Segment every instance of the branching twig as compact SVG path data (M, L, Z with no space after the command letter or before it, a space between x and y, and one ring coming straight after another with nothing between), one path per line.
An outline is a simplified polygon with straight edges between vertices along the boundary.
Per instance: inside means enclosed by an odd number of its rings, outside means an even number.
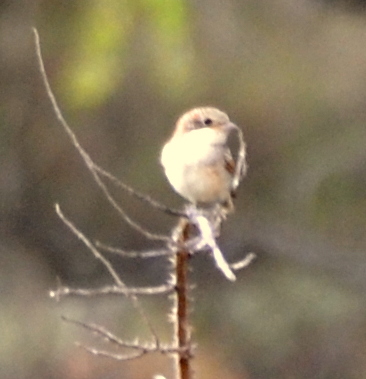
M144 252L129 252L97 242L93 243L61 212L59 205L56 205L56 211L59 217L71 231L103 265L111 276L115 284L95 289L75 289L59 285L57 289L50 292L50 296L58 300L62 297L70 295L83 296L90 296L122 294L131 300L134 308L138 312L153 338L153 343L128 342L119 338L103 327L78 321L63 317L65 321L80 326L96 335L100 338L118 348L130 350L130 354L118 354L78 344L91 354L108 357L118 360L129 360L138 358L149 353L159 352L165 354L173 354L176 359L177 379L192 379L191 360L193 356L193 347L191 341L191 327L189 319L188 272L190 258L193 252L201 250L210 250L217 266L229 280L233 281L237 278L233 272L248 266L255 257L255 253L249 253L244 259L232 264L228 264L218 246L216 240L220 233L221 224L226 217L226 213L221 208L205 210L190 206L184 211L169 208L146 195L136 191L96 164L82 147L74 133L64 118L51 88L45 69L37 30L33 29L40 72L49 98L57 118L86 165L98 187L104 194L109 203L131 227L149 239L162 241L166 243L166 248ZM166 280L164 285L152 287L136 287L130 288L126 286L108 259L101 254L98 248L127 258L148 258L160 256L168 256L174 263L174 272L171 278ZM147 204L170 215L180 217L178 225L170 236L155 234L148 231L129 217L111 194L105 183L106 180ZM174 292L174 307L173 311L174 327L174 340L172 345L162 345L153 326L143 309L137 295L155 295L166 294ZM246 168L245 159L245 144L241 130L237 128L239 143L239 148L231 190L235 192L245 173Z
M106 341L120 348L135 350L137 352L133 354L116 354L98 349L87 347L81 344L78 345L94 355L100 355L119 360L129 360L137 358L148 353L157 352L164 354L175 354L183 352L186 348L178 348L174 346L142 343L138 341L131 342L122 340L112 333L103 327L95 324L86 323L63 316L62 319L67 322L83 327L85 329L90 331Z
M62 114L52 90L46 73L42 56L38 32L34 27L33 30L35 38L37 56L40 70L47 94L51 102L57 118L64 129L70 138L74 147L76 148L93 177L98 186L103 192L106 198L113 207L128 224L147 238L157 240L168 241L170 237L151 233L146 230L128 216L124 210L120 207L100 178L99 173L106 177L106 172L94 163L86 151L81 146L75 134L71 129ZM135 193L136 196L140 198L144 197L146 202L148 198L136 193L133 189L126 185L122 186L130 193ZM153 203L156 207L156 202ZM112 175L108 178L111 179Z
M93 254L95 258L99 259L106 268L119 288L127 290L125 294L131 301L136 310L138 311L145 324L148 328L154 339L157 345L159 345L159 340L154 328L145 313L137 297L133 294L128 292L128 288L121 279L115 270L110 262L106 259L86 237L82 232L78 230L72 222L65 217L63 213L62 213L58 204L56 204L56 211L61 220L64 222L77 238L81 240L85 245Z
M113 344L121 347L133 349L138 350L142 347L138 342L127 342L122 340L112 333L103 327L95 324L91 324L72 319L62 315L62 319L67 322L80 326L95 333L96 335Z

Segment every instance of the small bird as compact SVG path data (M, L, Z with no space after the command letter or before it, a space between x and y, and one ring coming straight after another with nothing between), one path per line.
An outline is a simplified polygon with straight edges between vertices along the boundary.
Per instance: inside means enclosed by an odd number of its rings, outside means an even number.
M223 204L230 212L233 208L232 202L233 190L233 178L235 171L235 164L227 144L229 133L238 127L231 122L227 114L213 107L202 107L192 109L181 116L177 122L172 136L163 147L161 154L161 162L168 180L176 192L193 204L206 207L217 204ZM245 162L243 168L243 173L246 167Z

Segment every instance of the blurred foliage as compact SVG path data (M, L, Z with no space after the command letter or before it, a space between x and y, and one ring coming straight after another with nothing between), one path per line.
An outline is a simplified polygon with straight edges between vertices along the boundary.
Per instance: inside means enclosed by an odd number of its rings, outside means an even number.
M237 284L226 283L209 258L198 256L192 261L193 271L197 343L197 371L200 378L365 378L366 328L364 291L366 287L366 110L366 16L362 1L262 0L121 0L95 1L3 1L0 5L0 184L1 191L0 326L4 332L0 345L0 376L6 378L147 378L158 372L170 376L165 357L127 364L98 359L72 347L75 339L86 341L91 337L58 320L61 313L114 328L122 336L140 334L140 327L129 306L115 298L83 301L74 298L56 305L47 298L47 291L56 285L56 278L71 286L97 286L110 280L103 269L66 230L54 213L54 202L59 202L67 215L89 236L127 249L147 249L155 246L124 224L108 205L57 122L43 87L36 63L31 27L35 25L39 28L47 72L65 116L94 160L134 187L176 207L183 201L168 187L158 163L159 152L177 117L190 107L208 104L226 110L234 121L243 128L249 151L249 173L239 192L235 213L225 225L220 243L230 261L241 258L248 251L258 252L256 264L240 274ZM167 275L168 265L162 258L155 261L122 261L111 257L128 284L145 285L160 283ZM175 221L116 191L116 195L132 217L156 232L168 233ZM154 322L167 339L163 299L146 303Z

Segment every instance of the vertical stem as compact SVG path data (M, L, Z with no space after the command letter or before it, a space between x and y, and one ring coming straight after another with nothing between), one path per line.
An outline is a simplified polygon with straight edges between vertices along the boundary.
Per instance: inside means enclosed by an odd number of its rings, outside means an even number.
M190 257L190 253L184 246L189 237L189 233L190 225L187 220L183 220L184 223L179 232L178 239L179 245L182 246L176 253L175 261L176 289L176 310L174 315L175 333L175 337L180 351L177 355L177 363L178 379L191 379L191 373L190 360L192 359L191 342L191 337L189 319L188 278L188 262Z

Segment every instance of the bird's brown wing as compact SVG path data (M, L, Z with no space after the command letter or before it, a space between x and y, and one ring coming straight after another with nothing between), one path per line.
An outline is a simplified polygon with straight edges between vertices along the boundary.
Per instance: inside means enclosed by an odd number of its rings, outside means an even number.
M235 172L235 169L236 165L231 153L229 149L227 149L224 156L225 168L229 173L233 176Z
M224 156L225 168L230 175L233 176L234 176L235 172L236 164L232 156L230 149L227 149ZM235 198L236 193L235 192L233 189L230 194L232 198Z

